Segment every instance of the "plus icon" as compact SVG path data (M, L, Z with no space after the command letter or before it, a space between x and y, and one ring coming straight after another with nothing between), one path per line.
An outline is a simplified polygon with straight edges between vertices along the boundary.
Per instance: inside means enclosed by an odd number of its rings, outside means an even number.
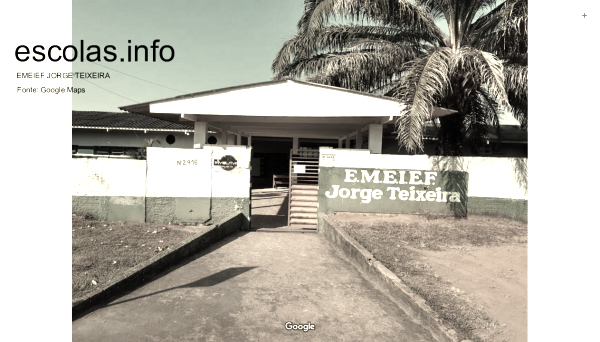
M588 16L584 13L582 16L584 17L584 19Z

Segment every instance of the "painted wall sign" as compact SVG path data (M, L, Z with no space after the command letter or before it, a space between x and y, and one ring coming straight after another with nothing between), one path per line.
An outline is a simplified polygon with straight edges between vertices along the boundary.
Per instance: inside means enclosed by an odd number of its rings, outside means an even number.
M334 154L321 154L321 161L336 161L336 155Z
M305 165L300 165L296 164L293 169L293 173L305 173L306 171Z
M197 159L193 159L195 160L179 160L177 161L177 165L198 165L198 163Z
M225 155L219 159L214 159L214 165L217 166L221 166L222 169L228 171L232 170L237 167L237 161L233 156L229 155Z
M466 215L468 174L464 172L413 170L376 169L354 168L320 167L319 186L319 211L330 213L338 211L353 212L410 213L430 213Z

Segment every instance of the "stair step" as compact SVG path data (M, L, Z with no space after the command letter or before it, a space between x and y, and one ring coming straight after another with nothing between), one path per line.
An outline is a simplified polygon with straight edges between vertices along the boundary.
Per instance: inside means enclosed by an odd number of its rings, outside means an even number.
M290 212L293 213L316 213L318 208L316 206L306 207L301 207L295 206L297 207L292 206L290 209Z
M292 195L291 197L291 201L306 202L313 202L317 203L318 201L318 197L316 196L296 196Z
M294 218L290 218L290 225L317 225L317 219L306 219Z
M317 213L292 213L291 212L290 217L293 221L294 218L305 219L317 219Z
M319 201L292 201L290 206L293 208L302 207L317 208L318 202Z
M318 192L318 185L305 185L296 184L292 185L292 190L297 190L295 189L302 190L317 190Z
M291 194L292 192L292 196L318 196L318 190L306 190L292 189Z

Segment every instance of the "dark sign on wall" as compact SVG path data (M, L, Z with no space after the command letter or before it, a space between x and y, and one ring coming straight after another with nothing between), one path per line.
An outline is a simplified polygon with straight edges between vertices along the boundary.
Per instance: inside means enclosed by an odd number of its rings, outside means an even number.
M220 165L223 170L230 171L237 167L237 161L233 156L229 155L224 155L220 160L216 159L214 159L214 165L219 167Z
M464 172L443 171L406 170L327 167L319 167L319 211L328 214L335 212L395 213L425 213L466 216L467 212L467 195L468 173Z

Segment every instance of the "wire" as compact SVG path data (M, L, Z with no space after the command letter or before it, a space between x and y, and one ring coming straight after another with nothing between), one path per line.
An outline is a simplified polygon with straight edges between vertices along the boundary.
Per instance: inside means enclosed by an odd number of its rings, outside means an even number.
M139 102L123 96L113 92L109 90L99 86L96 84L92 82L82 78L81 80L88 82L104 90L113 94L131 101L136 103L140 103Z
M106 66L94 62L90 62L92 63L103 67L117 72L145 82L149 83L165 88L177 91L181 93L185 94L187 93L176 89L167 87L153 82L142 79L138 77L134 76L128 74Z

